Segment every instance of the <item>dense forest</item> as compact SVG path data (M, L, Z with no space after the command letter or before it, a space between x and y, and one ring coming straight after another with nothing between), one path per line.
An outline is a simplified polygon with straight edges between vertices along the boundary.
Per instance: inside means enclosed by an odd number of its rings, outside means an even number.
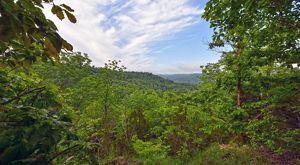
M109 61L102 67L93 67L87 54L72 51L74 47L61 37L55 24L44 16L44 5L50 5L52 13L62 20L66 19L76 24L73 8L65 4L58 4L52 0L0 0L0 158L0 164L106 164L110 165L145 164L221 165L226 164L249 165L272 164L296 165L300 163L300 2L296 0L208 0L202 17L209 22L214 32L209 48L214 49L230 46L230 51L223 52L220 61L202 66L202 73L198 85L179 84L149 73L127 72L121 61Z
M199 73L194 73L190 74L162 74L158 75L166 79L171 80L178 83L190 84L194 84L195 85L199 84L199 82L201 74Z

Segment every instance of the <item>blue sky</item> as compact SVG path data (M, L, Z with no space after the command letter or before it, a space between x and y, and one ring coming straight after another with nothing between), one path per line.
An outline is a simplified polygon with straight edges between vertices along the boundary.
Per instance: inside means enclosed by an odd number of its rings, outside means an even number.
M75 15L78 20L76 24L72 24L67 21L61 21L56 18L46 9L46 15L56 23L60 34L73 45L76 51L80 51L89 54L95 66L101 66L109 60L120 60L130 70L158 73L187 73L200 72L199 66L211 62L216 62L220 56L217 53L208 49L208 44L211 39L212 31L209 27L209 23L205 22L201 17L206 1L206 0L127 0L90 0L86 1L78 0L57 0L56 3L65 3L71 6L75 11Z
M180 72L184 73L195 72L199 72L199 66L211 62L217 62L219 58L219 54L213 51L208 48L208 44L211 39L212 31L209 27L209 23L208 23L203 20L198 23L188 28L177 34L170 40L157 43L153 46L153 50L158 51L153 54L155 58L155 62L161 65L170 66L170 72ZM176 69L172 69L172 66L178 66L181 70L180 65L186 66L191 65L190 69L182 70L182 71Z

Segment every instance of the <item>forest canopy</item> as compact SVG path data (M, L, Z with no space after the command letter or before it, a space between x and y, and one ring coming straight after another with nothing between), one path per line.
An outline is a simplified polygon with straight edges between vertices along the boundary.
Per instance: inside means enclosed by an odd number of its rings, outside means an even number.
M73 51L73 46L60 36L54 22L46 18L43 7L47 4L51 6L51 12L61 20L67 18L71 23L76 23L73 9L66 4L58 4L52 0L1 0L0 5L0 155L0 164L196 164L207 164L211 165L228 164L300 164L300 2L296 0L209 0L202 16L210 25L214 32L209 47L214 50L223 47L231 47L230 51L223 52L219 61L202 66L202 72L199 83L195 85L177 83L149 73L127 72L121 61L113 60L109 61L102 67L95 67L87 54Z

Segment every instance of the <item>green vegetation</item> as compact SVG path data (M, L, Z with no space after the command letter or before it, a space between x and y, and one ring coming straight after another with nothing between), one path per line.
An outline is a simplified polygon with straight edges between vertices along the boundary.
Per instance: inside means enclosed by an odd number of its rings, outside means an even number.
M195 73L191 74L164 74L158 75L164 78L178 83L182 83L195 85L199 84L199 82L201 74L199 73Z
M151 74L153 73L134 72L124 72L125 76L125 80L126 80L134 84L142 89L148 88L146 89L152 89L156 90L165 91L169 90L181 92L188 91L196 89L197 86L194 84L186 84L169 80L156 75Z
M296 0L263 0L255 2L251 0L208 0L203 17L210 22L215 33L210 47L215 48L230 45L233 49L229 52L224 52L219 62L204 66L199 86L174 83L149 73L127 72L125 67L120 65L119 61L110 61L101 68L91 66L91 61L86 54L71 52L72 46L60 37L53 22L45 18L42 9L45 3L52 5L52 13L61 19L67 18L72 22L76 22L76 18L72 15L73 10L65 4L57 5L51 0L25 0L19 1L8 0L0 2L0 53L0 164L98 164L102 163L115 164L192 164L207 164L211 165L228 164L298 164L300 152L300 61L299 57L300 47L300 3Z

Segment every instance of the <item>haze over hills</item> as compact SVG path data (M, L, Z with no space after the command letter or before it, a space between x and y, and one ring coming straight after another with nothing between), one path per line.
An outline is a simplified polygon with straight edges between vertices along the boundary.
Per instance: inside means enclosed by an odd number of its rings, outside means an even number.
M190 74L160 74L159 76L166 79L170 80L177 83L181 83L197 85L199 82L199 78L201 75L201 73L194 73Z
M126 82L133 84L134 84L138 87L146 89L150 89L161 90L165 91L166 90L183 91L187 91L191 90L196 89L195 80L192 75L182 75L180 80L180 76L179 76L177 81L174 81L176 76L171 76L174 80L162 77L162 76L146 72L136 72L130 71L132 72L124 72L125 74L125 78Z

